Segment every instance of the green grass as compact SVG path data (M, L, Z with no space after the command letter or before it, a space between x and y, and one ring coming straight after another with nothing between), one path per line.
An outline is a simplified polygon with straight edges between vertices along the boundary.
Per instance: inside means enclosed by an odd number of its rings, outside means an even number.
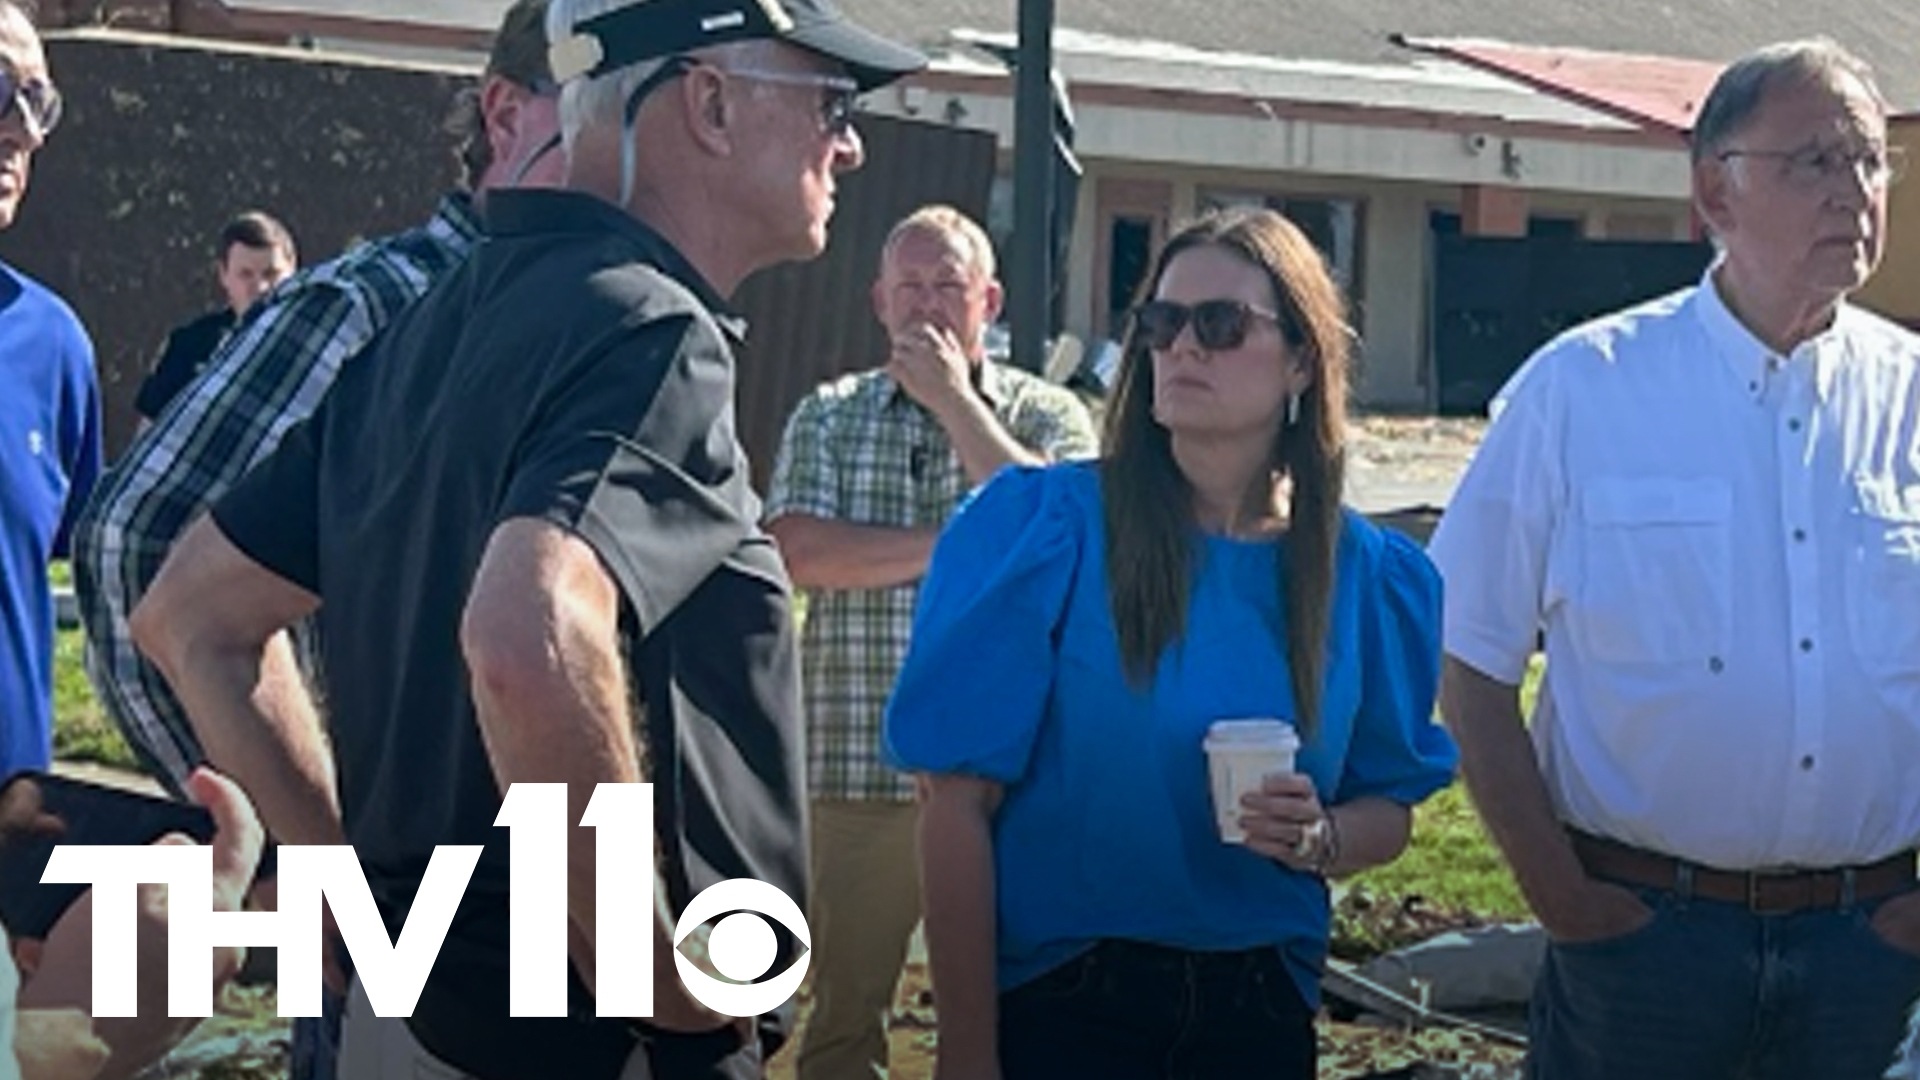
M82 667L83 636L78 631L66 630L59 633L56 645L54 679L54 756L59 760L92 762L130 769L138 768L137 759L95 697L90 683Z
M83 666L84 635L76 630L62 630L57 634L54 667L54 716L53 753L57 760L90 762L130 769L138 768L137 759L96 698ZM72 588L71 565L62 559L50 567L49 578L57 588Z
M1528 909L1505 863L1484 830L1462 783L1457 782L1417 809L1412 839L1406 852L1397 861L1354 877L1353 884L1377 897L1397 901L1416 896L1430 906L1466 910L1485 917L1519 919L1528 917ZM1536 657L1522 686L1523 715L1531 716L1544 664Z
M1463 786L1457 782L1417 809L1412 840L1404 854L1397 861L1356 876L1351 883L1378 897L1404 901L1412 896L1435 908L1466 910L1485 917L1508 919L1527 918L1527 908L1506 865L1484 831Z

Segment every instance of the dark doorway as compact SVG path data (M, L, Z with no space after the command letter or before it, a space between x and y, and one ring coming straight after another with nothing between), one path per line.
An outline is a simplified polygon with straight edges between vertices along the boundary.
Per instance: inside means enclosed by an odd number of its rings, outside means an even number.
M1477 414L1533 351L1576 324L1697 282L1712 257L1712 248L1706 243L1590 241L1565 236L1501 239L1452 236L1435 228L1432 333L1438 409L1443 414Z
M1140 298L1138 294L1148 275L1152 253L1154 222L1149 218L1117 216L1111 220L1107 293L1108 324L1115 339L1125 333L1127 313Z

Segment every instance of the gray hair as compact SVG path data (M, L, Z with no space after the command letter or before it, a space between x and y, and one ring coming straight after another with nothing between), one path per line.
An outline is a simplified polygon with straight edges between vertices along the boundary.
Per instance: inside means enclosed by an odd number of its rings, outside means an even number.
M1698 114L1691 135L1691 155L1696 164L1720 152L1725 142L1745 128L1759 110L1767 94L1778 86L1808 84L1832 85L1849 76L1859 81L1883 113L1887 105L1869 65L1828 37L1817 37L1765 46L1736 60L1719 75Z
M557 111L564 147L570 155L581 132L594 127L621 128L626 101L641 82L658 70L665 58L656 58L635 63L598 77L582 77L569 80L561 89ZM635 0L552 0L548 9L546 26L548 42L556 44L573 36L576 27L597 16L629 6Z
M637 155L632 131L627 130L626 104L645 81L656 74L673 57L657 57L638 61L597 77L576 77L562 86L557 109L564 151L571 157L582 133L590 128L614 130L619 133L621 164L620 204L625 205L631 198L637 176ZM550 0L546 25L549 42L557 44L572 37L576 27L598 16L645 0ZM774 43L763 40L745 40L699 50L706 55L751 60L774 48Z

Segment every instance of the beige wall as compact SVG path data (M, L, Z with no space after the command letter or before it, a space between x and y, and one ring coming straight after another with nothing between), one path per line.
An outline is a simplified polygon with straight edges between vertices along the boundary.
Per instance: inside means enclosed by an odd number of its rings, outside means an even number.
M1861 303L1908 325L1920 326L1920 179L1913 174L1920 169L1920 114L1893 121L1890 131L1890 142L1905 147L1909 160L1908 176L1891 190L1889 212L1890 225L1887 247L1880 269L1858 296Z

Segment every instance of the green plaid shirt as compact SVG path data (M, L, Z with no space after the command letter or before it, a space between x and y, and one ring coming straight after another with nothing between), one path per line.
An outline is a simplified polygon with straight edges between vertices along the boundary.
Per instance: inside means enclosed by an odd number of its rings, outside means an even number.
M881 370L848 375L818 388L799 404L787 424L771 485L766 517L794 513L861 524L906 527L943 526L971 488L943 427ZM810 595L802 640L805 695L809 718L809 778L812 797L844 800L911 801L912 781L881 762L879 741L883 710L905 655L918 587L911 584L884 589L816 591ZM1098 448L1088 411L1071 392L1025 372L988 363L978 385L998 420L1018 443L1052 460L1092 456Z

